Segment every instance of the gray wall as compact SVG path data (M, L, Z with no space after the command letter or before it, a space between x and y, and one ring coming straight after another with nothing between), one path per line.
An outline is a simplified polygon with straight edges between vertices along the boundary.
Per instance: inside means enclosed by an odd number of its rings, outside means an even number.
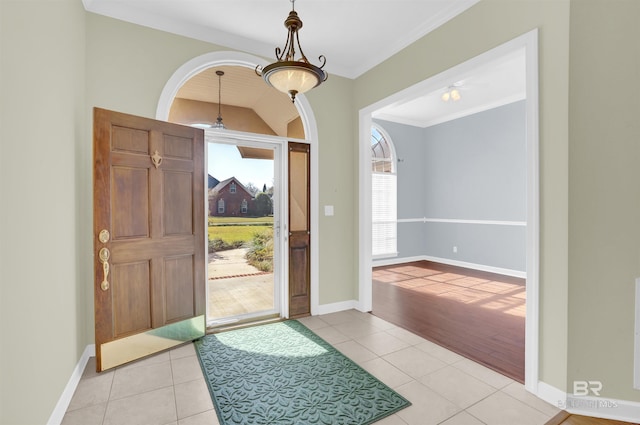
M397 175L397 201L398 205L397 216L398 220L424 217L425 211L424 207L426 200L424 186L425 175L424 170L424 161L426 145L422 142L424 135L424 129L417 127L380 120L374 120L375 124L382 128L389 136L394 145L398 161L396 165ZM425 255L424 251L425 227L422 222L416 223L411 222L398 224L398 254L399 258L405 258Z
M390 135L398 157L398 245L399 259L420 256L434 257L491 267L524 272L526 267L526 230L525 226L476 223L421 222L421 218L448 220L526 222L526 155L525 100L430 127L421 128L384 121L374 121ZM452 252L455 245L457 253Z

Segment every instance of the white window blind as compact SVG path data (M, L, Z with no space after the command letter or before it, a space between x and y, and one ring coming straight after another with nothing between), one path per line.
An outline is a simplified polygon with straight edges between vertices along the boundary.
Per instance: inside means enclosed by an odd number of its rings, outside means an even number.
M373 258L377 258L397 255L397 202L396 175L389 173L378 173L374 172L372 175L372 254Z

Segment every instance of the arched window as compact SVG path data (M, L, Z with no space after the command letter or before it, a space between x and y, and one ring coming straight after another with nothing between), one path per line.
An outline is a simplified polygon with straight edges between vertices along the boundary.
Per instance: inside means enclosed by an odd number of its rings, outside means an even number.
M372 255L374 259L395 256L397 255L397 184L395 155L393 145L388 135L380 127L373 125L371 131L372 188Z
M218 202L218 214L224 214L225 212L225 204L224 199L219 199Z
M236 186L235 182L232 182L230 185L230 193L236 193Z

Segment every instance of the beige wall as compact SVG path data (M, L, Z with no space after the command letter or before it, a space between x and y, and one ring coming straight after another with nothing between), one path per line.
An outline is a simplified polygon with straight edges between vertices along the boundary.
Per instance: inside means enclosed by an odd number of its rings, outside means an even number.
M1 1L0 41L1 45L0 68L0 137L2 153L0 159L0 336L0 424L29 425L46 423L86 345L86 316L92 308L86 301L86 293L91 287L81 251L87 248L85 235L90 231L81 197L83 180L91 180L86 161L86 136L87 118L84 103L85 30L82 3L76 0L42 1Z
M569 146L569 324L568 387L572 390L574 380L599 380L603 383L602 396L640 402L640 391L632 388L633 369L634 279L640 276L640 139L640 25L640 2L633 0L611 2L584 0L571 3L571 24Z
M568 294L568 226L568 71L569 35L569 1L518 1L484 0L356 80L356 110L364 107L534 29L539 28L540 138L540 227L540 379L562 390L566 389L568 320L567 314Z
M87 14L87 109L97 106L153 118L162 89L175 70L189 60L204 53L223 49L217 46L92 14ZM309 93L308 98L316 118L319 136L320 176L320 205L329 204L335 205L336 215L326 222L320 217L320 292L320 303L328 303L353 299L357 291L354 222L354 201L356 186L343 184L352 179L354 155L351 137L356 126L350 102L352 81L331 75L329 80L319 88ZM90 335L93 339L93 316L86 318L91 323Z
M319 267L320 293L320 305L358 299L357 262L357 205L358 201L357 182L357 118L353 106L353 81L330 74L328 81L321 86L307 93L318 126L319 146L319 208L317 212L319 219L319 247L320 263ZM334 205L334 216L324 216L324 205Z

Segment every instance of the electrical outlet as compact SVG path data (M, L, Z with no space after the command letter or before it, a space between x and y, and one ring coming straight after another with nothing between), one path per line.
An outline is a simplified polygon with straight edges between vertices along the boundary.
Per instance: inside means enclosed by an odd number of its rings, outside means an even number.
M453 253L457 253L458 251L458 250L457 246L453 246Z

